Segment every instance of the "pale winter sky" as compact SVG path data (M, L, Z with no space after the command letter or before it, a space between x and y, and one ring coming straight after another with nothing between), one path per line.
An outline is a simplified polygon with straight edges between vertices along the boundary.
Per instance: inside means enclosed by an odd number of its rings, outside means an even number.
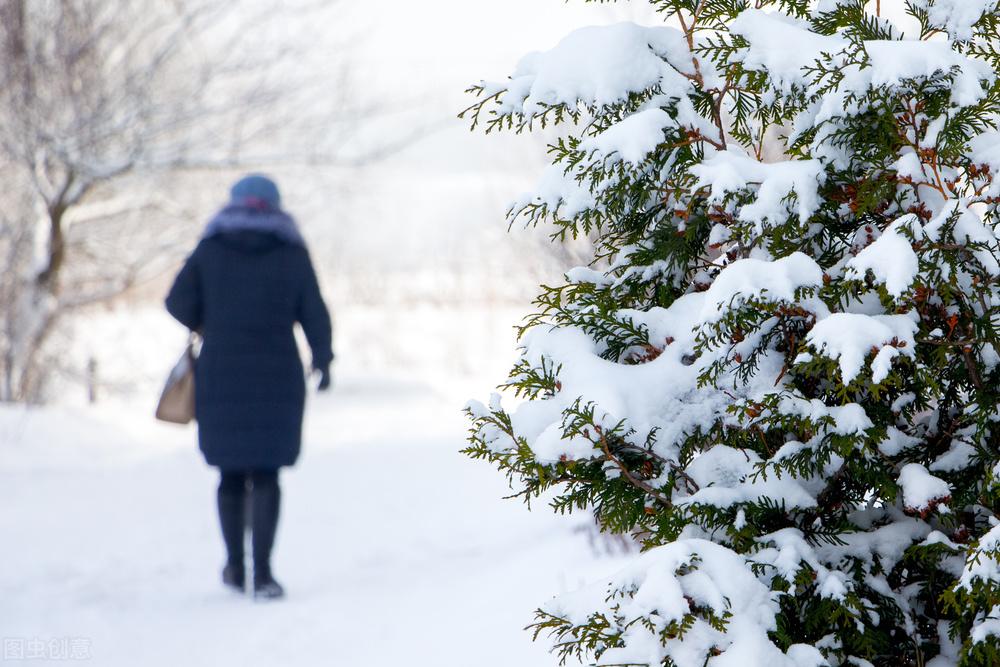
M497 78L506 75L521 54L531 50L550 48L567 32L581 26L625 20L655 20L646 2L625 2L608 4L588 3L578 0L434 0L416 2L405 0L359 3L351 10L357 12L360 25L372 25L371 31L365 34L370 61L377 62L376 75L383 81L411 80L418 88L432 82L450 84L473 81L480 77Z
M336 221L303 220L308 236L326 243L331 256L344 263L381 263L413 269L434 260L481 264L481 253L490 249L490 260L505 261L503 249L512 246L503 217L508 202L532 185L544 162L544 144L527 136L485 136L480 132L469 134L467 123L455 117L472 99L462 91L480 79L502 79L512 72L520 57L529 51L549 49L574 28L623 20L658 21L645 2L603 4L556 0L395 0L381 1L341 0L320 30L320 49L342 48L350 63L355 94L362 99L379 101L380 113L361 135L374 140L405 136L420 126L435 130L399 154L351 175L350 193L318 208L339 211ZM344 34L350 35L348 46L338 48Z

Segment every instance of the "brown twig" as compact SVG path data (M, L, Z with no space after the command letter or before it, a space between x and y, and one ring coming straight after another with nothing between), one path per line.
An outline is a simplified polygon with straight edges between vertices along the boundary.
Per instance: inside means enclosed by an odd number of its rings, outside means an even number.
M650 495L656 500L666 506L670 508L673 504L671 499L633 475L621 461L611 453L607 440L601 428L595 425L595 429L597 433L600 445L607 459L617 466L626 480L632 485Z
M962 351L962 355L974 386L981 392L983 389L983 384L976 365L975 361L972 357L970 347L963 347Z

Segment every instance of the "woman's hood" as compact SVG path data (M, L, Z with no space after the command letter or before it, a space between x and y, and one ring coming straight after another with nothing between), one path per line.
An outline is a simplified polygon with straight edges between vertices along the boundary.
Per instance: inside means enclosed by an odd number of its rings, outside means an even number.
M218 212L207 224L203 238L210 238L242 232L255 232L271 235L287 244L305 246L304 241L293 218L282 210L263 206L251 206L230 204Z

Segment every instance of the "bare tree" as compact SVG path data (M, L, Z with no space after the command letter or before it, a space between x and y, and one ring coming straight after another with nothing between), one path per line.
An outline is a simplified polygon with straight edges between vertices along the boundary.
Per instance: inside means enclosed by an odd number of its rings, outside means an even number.
M0 0L0 194L0 255L5 263L0 278L0 401L27 401L39 399L45 377L45 345L55 328L76 308L115 297L153 270L162 258L175 259L179 241L173 227L148 223L184 216L175 203L149 192L128 192L139 176L155 174L157 179L175 179L177 171L192 167L235 167L287 156L309 143L308 138L282 153L281 142L303 128L321 131L324 123L349 115L341 105L307 100L314 91L296 72L294 46L268 32L272 8L268 3L227 0ZM317 159L315 154L299 153L301 159ZM286 11L295 2L279 2Z

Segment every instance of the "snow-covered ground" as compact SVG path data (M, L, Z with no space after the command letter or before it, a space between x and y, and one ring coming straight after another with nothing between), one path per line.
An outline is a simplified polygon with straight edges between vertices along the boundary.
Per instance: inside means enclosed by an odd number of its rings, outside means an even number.
M595 553L582 520L553 516L543 504L529 513L519 502L500 499L507 489L500 474L459 454L466 425L453 399L418 383L339 377L334 393L310 399L303 455L298 466L283 473L283 511L274 566L289 595L283 602L258 604L224 590L218 580L223 554L214 511L215 473L200 460L193 429L158 424L140 407L0 409L0 536L0 635L7 660L33 655L56 661L69 650L102 666L356 665L523 666L555 664L542 642L534 645L522 628L532 619L532 610L556 593L617 569L616 558Z

